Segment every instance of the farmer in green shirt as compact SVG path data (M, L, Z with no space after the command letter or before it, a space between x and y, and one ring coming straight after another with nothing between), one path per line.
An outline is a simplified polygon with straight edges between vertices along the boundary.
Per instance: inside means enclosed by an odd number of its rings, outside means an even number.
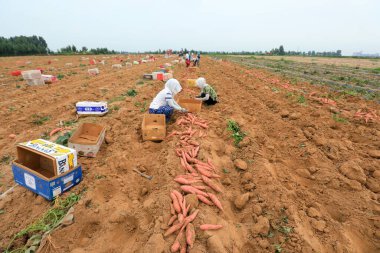
M208 105L213 105L217 103L217 94L213 88L209 85L206 82L205 78L204 78L201 77L196 80L196 84L201 90L201 94L194 99L196 99L204 102Z

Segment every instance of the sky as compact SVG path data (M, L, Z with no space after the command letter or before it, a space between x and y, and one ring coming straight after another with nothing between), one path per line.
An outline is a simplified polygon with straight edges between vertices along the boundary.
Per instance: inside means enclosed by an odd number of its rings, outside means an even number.
M179 49L183 48L210 51L264 51L284 45L285 50L304 51L335 51L339 49L346 55L350 55L354 52L362 51L366 53L380 53L380 0L194 0L190 1L176 0L0 0L0 36L7 37L21 35L36 35L44 37L50 49L55 50L70 45L80 47L85 46L89 48L105 47L119 51L139 51L163 49Z

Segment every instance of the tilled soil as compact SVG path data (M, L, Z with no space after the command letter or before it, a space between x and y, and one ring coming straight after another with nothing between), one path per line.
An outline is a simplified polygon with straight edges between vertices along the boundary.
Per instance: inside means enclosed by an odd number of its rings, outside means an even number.
M355 112L362 108L373 109L379 116L379 105L356 97L346 97L338 100L336 106L327 105L308 97L311 92L326 94L326 90L309 84L285 85L289 82L274 74L260 70L249 70L235 64L204 57L197 72L191 74L184 66L174 66L174 77L181 81L202 76L217 90L221 102L211 107L204 106L198 116L209 123L208 135L200 139L200 159L212 158L217 168L223 193L218 195L224 208L223 212L213 206L199 205L200 213L193 223L196 231L195 246L188 252L276 252L329 252L380 252L380 135L379 122L354 118ZM140 81L142 74L153 71L157 66L169 60L162 58L155 62L117 70L111 69L112 56L105 66L99 66L100 76L87 76L87 66L82 66L78 56L62 57L48 65L47 61L56 57L17 57L0 59L1 124L0 135L1 155L15 157L15 143L38 138L55 127L60 121L75 120L74 102L86 100L109 100L114 110L106 116L79 118L79 122L95 122L106 126L109 143L103 145L96 158L78 158L83 167L84 180L70 192L86 189L80 201L74 207L75 224L57 229L51 235L51 241L59 252L169 252L175 236L163 237L170 214L170 191L180 186L172 180L175 176L184 173L176 153L177 138L172 138L159 143L142 141L141 134L142 108L145 100L147 105L164 84L160 81ZM0 248L5 248L14 234L35 221L49 208L50 203L19 186L0 201L0 209L5 210L0 216ZM25 68L42 67L49 73L66 75L62 80L48 86L28 87L17 77L10 77L8 73L28 60L33 63ZM0 191L4 192L14 184L10 165L5 161L1 164ZM239 123L246 136L236 147L226 126L229 118ZM201 231L198 226L205 223L222 224L223 228L216 231ZM33 114L51 117L43 125L37 126L32 123ZM138 92L138 96L115 99L132 88ZM137 168L154 177L151 182L132 171ZM193 96L198 90L186 87L180 96ZM178 115L168 124L168 133L179 128L174 122ZM298 95L306 96L306 102L297 100ZM64 67L66 62L72 62L74 66Z

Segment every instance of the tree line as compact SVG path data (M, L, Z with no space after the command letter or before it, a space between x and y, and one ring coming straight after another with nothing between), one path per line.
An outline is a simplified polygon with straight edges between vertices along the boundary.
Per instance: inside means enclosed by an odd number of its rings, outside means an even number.
M8 56L29 55L36 55L47 54L49 51L47 44L44 38L40 36L34 36L27 37L29 36L17 36L8 38L0 37L0 56Z
M50 51L44 37L34 35L32 36L17 36L8 38L0 37L0 56L36 55L57 54L71 55L74 54L106 54L129 53L159 54L163 54L168 51L159 49L154 51L134 52L117 52L114 50L110 50L106 48L101 48L89 49L85 46L78 48L74 45L69 45L60 49L56 52ZM278 48L275 48L269 51L204 51L183 49L179 50L171 50L173 54L179 54L185 52L192 52L196 53L199 52L204 55L208 54L237 55L278 55L283 56L287 55L294 56L315 56L338 57L342 57L342 50L321 52L311 51L306 52L296 51L286 51L282 45Z
M40 36L32 35L34 36L17 36L8 38L0 37L0 56L11 56L34 55L61 54L69 55L72 54L115 54L119 52L105 48L101 48L89 49L84 46L80 49L73 45L70 45L60 49L55 52L50 50L44 38Z

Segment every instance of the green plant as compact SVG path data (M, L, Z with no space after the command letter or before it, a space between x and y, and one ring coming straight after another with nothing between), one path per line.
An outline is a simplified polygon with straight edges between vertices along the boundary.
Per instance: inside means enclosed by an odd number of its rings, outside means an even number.
M3 164L9 164L9 163L12 159L13 158L9 155L3 155L1 158L0 163Z
M62 74L58 74L57 77L60 81L61 80L64 78L64 75Z
M100 180L98 179L106 178L106 176L105 175L101 175L97 174L96 176L95 174L95 179Z
M271 90L276 93L279 93L281 91L276 87L271 87Z
M38 238L36 245L37 247L41 241L43 234L48 233L52 231L60 225L62 220L70 208L79 201L81 197L81 193L77 194L71 193L67 198L63 199L57 197L54 201L54 205L39 219L34 223L30 225L14 235L14 236L8 245L5 252L27 252L27 246L25 245L20 248L9 251L13 245L13 241L26 235L32 239ZM29 252L34 252L33 250Z
M306 99L303 95L299 95L297 99L297 102L301 104L306 104Z
M275 251L275 253L281 253L283 249L282 248L282 244L276 244L274 245Z
M50 116L40 116L36 114L33 114L32 117L33 118L32 123L36 125L43 125L46 121L50 120Z
M68 132L64 133L65 134L59 136L55 142L55 143L66 146L68 145L68 141L72 135L72 132Z
M121 101L123 101L125 98L126 97L122 95L120 96L119 96L112 98L108 101L108 104L110 104L114 102Z
M137 95L137 91L133 89L131 89L127 91L126 94L127 96L131 97L135 97Z
M223 173L228 174L229 172L229 170L225 168L222 169Z
M332 116L333 120L340 123L347 123L347 119L344 118L339 116L341 114L339 113L333 113Z
M8 107L8 110L11 112L15 111L16 109L17 108L13 106L9 106L11 107Z
M22 87L20 85L16 85L17 90L18 89Z
M2 209L0 209L0 215L4 213L6 212Z
M115 105L113 106L110 108L109 109L110 114L112 111L118 111L120 108L120 106Z
M144 81L140 80L135 83L138 85L143 85L144 83Z
M71 126L75 124L76 122L76 120L69 120L67 121L63 121L63 126Z
M244 132L242 132L239 125L236 121L232 120L228 120L228 130L232 132L232 133L231 137L235 140L234 141L235 146L239 146L238 145L243 139L246 135Z
M43 135L42 133L41 138L45 140L49 140L50 138L50 136L48 132L43 132Z

